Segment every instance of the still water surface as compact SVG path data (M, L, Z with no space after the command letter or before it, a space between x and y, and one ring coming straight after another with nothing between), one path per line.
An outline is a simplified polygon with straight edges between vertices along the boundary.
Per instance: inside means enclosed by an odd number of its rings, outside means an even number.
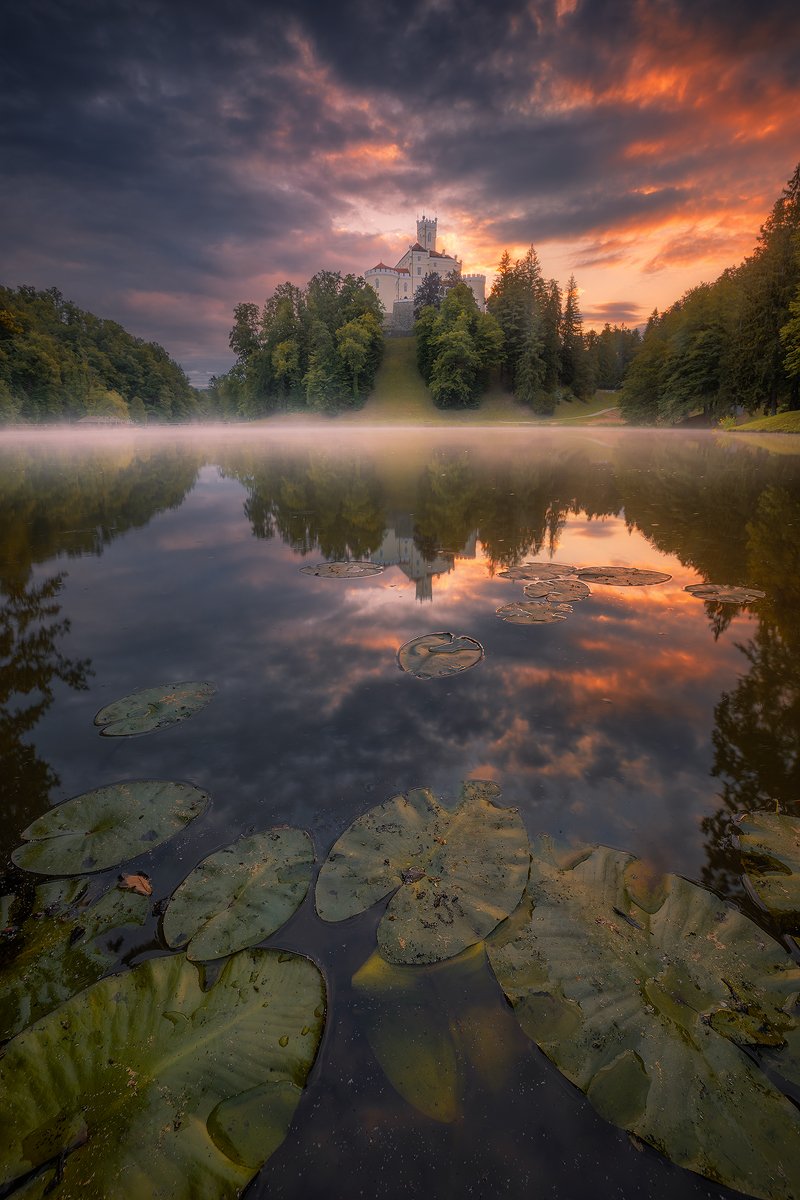
M392 794L422 785L451 800L463 778L493 779L524 816L529 832L623 848L752 908L729 839L730 817L745 809L775 806L797 813L800 777L800 457L786 438L753 445L730 435L589 431L341 431L302 429L7 435L0 442L0 563L3 661L0 792L6 885L19 881L7 859L25 827L50 805L95 786L135 777L187 779L212 793L211 810L184 833L135 864L154 878L154 898L166 897L200 859L245 832L288 823L311 832L320 862L352 819ZM350 979L373 950L379 909L340 926L319 922L310 895L294 918L267 943L310 954L326 972L330 1009L322 1049L289 1136L247 1192L254 1197L613 1197L696 1198L734 1194L675 1167L603 1121L521 1033L490 974L446 985L443 1003L463 1036L492 1047L486 1071L464 1065L462 1116L446 1126L416 1112L388 1084L365 1037ZM671 581L654 587L598 587L561 623L530 627L504 624L494 610L523 596L521 585L497 577L506 566L534 557L581 566L628 565L668 572ZM144 738L103 739L92 725L97 709L137 688L177 679L208 679L219 689L211 705L187 722ZM421 681L399 671L396 650L411 637L440 630L470 635L486 648L483 663L450 679ZM683 587L706 581L760 587L768 595L749 609L703 604ZM345 558L372 559L387 570L364 580L329 580L300 574L301 565ZM163 952L155 918L120 946L120 961L129 966Z

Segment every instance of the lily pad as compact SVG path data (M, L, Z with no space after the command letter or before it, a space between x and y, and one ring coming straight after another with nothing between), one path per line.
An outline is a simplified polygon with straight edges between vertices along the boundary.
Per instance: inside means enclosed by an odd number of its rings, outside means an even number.
M195 868L174 893L163 918L163 932L168 945L174 948L187 946L187 957L192 960L213 960L260 942L284 924L299 906L307 892L314 860L314 849L309 835L303 830L286 827L273 829L244 838L206 858Z
M620 587L653 585L667 582L672 578L671 574L632 567L605 566L601 567L581 569L578 573L578 577L585 582L590 583L611 585Z
M308 563L299 569L302 574L326 578L347 579L354 579L367 578L381 573L386 569L382 565L367 561L346 561L342 562L327 562L314 565Z
M355 1014L384 1073L400 1096L425 1116L445 1124L456 1120L462 1113L463 1080L451 1024L444 1006L437 999L427 967L413 970L388 963L376 951L354 976L352 982L356 997Z
M684 590L700 599L717 603L746 604L765 597L766 593L760 589L707 583L687 585Z
M102 726L101 736L133 736L158 730L185 720L206 706L216 691L214 683L200 681L181 681L135 692L101 709L94 718L95 725Z
M208 794L192 784L157 780L137 780L105 786L82 794L58 805L33 822L23 833L26 843L13 852L12 859L20 868L47 875L77 874L101 871L153 849L204 812L209 800Z
M404 1099L425 1116L446 1124L458 1118L464 1109L470 1072L478 1076L484 1088L502 1095L520 1055L521 1033L487 966L484 944L480 943L441 963L410 968L387 963L376 951L352 978L355 1016L389 1082Z
M567 564L531 561L508 568L498 573L498 578L506 579L514 581L539 581L551 579L559 579L576 574L577 568Z
M469 669L477 665L485 655L482 645L472 637L445 632L437 632L420 636L405 643L399 650L397 656L398 664L402 669L418 678L424 679L446 677Z
M318 968L307 958L279 951L249 950L231 957L214 985L204 992L199 971L181 955L148 961L123 975L109 977L67 1002L9 1043L0 1062L0 1124L5 1132L0 1157L0 1184L8 1185L32 1171L59 1163L58 1181L49 1195L58 1200L79 1196L92 1200L123 1200L136 1195L161 1200L217 1200L238 1195L285 1137L319 1045L325 1010L325 987Z
M486 936L516 905L526 885L529 859L528 838L519 811L495 804L500 789L491 782L469 781L462 786L460 803L453 811L442 806L427 788L396 796L359 817L337 841L318 875L316 890L316 911L325 921L340 921L364 911L390 893L394 893L378 928L378 946L385 960L399 964L431 963L453 956Z
M763 905L776 916L800 915L800 820L791 816L765 812L755 812L743 815L738 822L738 840L746 876Z
M794 1023L790 1013L800 981L798 969L781 947L730 905L679 877L669 877L658 908L652 904L656 889L647 884L648 909L635 902L637 861L628 855L602 847L588 848L564 869L544 844L535 851L526 900L487 944L491 964L524 1029L566 1077L583 1090L599 1113L682 1165L720 1183L771 1200L789 1200L800 1194L800 1115L754 1063L744 1048L779 1045Z
M17 952L0 970L0 1040L11 1037L68 998L102 977L115 965L116 957L108 948L109 933L127 925L141 925L147 917L150 905L144 896L111 890L90 905L85 902L86 879L47 881L36 890L32 912L22 925L16 938Z
M526 584L523 589L525 596L531 599L541 599L550 602L571 602L583 600L591 595L591 589L579 579L565 579L563 580L550 580L534 581Z
M552 623L565 620L573 610L571 605L563 603L550 603L534 600L523 602L516 602L504 605L496 610L497 615L507 623L523 625L543 624Z

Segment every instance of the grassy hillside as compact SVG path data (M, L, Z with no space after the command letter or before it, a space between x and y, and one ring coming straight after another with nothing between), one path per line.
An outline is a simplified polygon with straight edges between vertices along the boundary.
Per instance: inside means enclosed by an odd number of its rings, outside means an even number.
M518 403L510 393L499 387L491 387L477 410L438 410L417 368L415 338L408 336L387 339L383 361L376 377L374 387L362 410L340 416L338 420L358 423L463 425L468 424L604 424L616 418L617 398L616 393L598 392L590 401L560 402L552 418L537 417L526 407Z
M736 432L763 432L786 433L800 433L800 412L794 411L779 413L773 416L763 416L744 423L736 427Z

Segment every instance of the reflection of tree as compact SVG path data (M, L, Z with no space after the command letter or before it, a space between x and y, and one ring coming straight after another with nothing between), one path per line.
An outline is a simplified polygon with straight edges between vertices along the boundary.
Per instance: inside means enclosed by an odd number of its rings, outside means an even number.
M145 526L157 513L180 505L195 483L200 455L169 447L140 449L124 444L100 449L14 448L0 456L0 509L5 517L0 532L0 578L13 587L26 583L31 565L61 555L76 557L88 554L102 555L105 546L129 529Z
M325 559L366 558L381 545L386 524L383 490L373 466L361 460L312 453L258 460L238 454L225 461L225 473L241 482L248 492L244 510L256 537L269 539L276 535L301 553L310 553L317 548Z
M0 607L0 788L3 814L16 826L23 827L46 806L50 789L59 782L48 764L38 757L34 748L24 740L53 702L54 686L57 680L76 690L85 690L90 669L88 660L70 660L60 652L59 643L69 630L69 621L59 619L60 607L56 600L61 590L63 575L54 575L41 584L14 588L7 592Z
M800 528L800 497L783 488L768 486L756 502L753 519L747 526L747 551L750 574L768 594L758 609L759 625L755 636L741 648L749 667L734 689L722 696L715 710L713 774L722 781L722 808L703 824L707 835L709 863L703 877L713 886L730 889L739 871L738 859L730 847L730 820L736 813L753 809L773 808L776 803L783 812L800 813L800 544L795 531Z

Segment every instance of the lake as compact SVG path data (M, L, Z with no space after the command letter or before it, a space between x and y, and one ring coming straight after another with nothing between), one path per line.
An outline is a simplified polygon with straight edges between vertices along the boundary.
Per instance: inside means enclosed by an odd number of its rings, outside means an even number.
M594 843L630 852L656 870L682 876L736 905L767 934L781 934L744 880L731 819L745 810L799 813L800 782L800 443L789 438L601 429L347 429L325 426L13 433L0 435L3 709L1 720L4 884L30 905L30 878L9 861L24 829L53 805L94 788L127 779L186 780L211 794L207 812L149 853L91 878L95 892L124 870L146 871L161 905L200 860L242 835L285 824L309 831L320 864L351 822L396 794L423 787L453 805L463 780L492 780L503 791L498 803L519 809L530 837L547 834L565 848ZM430 973L430 991L387 1003L354 978L373 952L384 903L337 925L315 915L313 886L294 916L263 944L311 956L326 977L328 1010L322 1044L287 1137L248 1188L251 1197L483 1197L706 1198L737 1194L677 1165L607 1121L524 1034L483 956ZM497 608L525 600L522 583L501 573L530 559L570 567L634 567L670 576L648 587L595 585L554 622L521 626L499 619ZM189 719L143 737L100 737L93 721L98 710L138 689L178 680L208 680L217 688L211 702ZM423 680L400 669L396 652L410 640L439 630L467 636L483 646L484 659L461 673ZM152 904L144 923L106 938L112 971L168 955ZM705 582L758 588L765 596L746 604L705 602L684 589ZM300 568L345 560L372 561L385 569L367 578L324 578ZM10 936L4 953L10 971L20 944Z

